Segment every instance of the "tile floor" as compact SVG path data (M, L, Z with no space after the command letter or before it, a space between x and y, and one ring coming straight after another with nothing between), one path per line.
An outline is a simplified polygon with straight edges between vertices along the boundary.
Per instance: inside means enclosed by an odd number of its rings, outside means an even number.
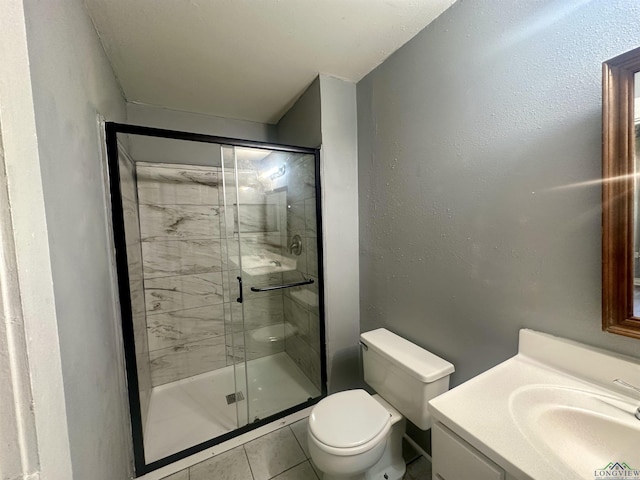
M162 479L165 480L319 480L309 458L306 440L307 418L299 421L263 436ZM431 464L423 457L419 456L408 464L404 480L431 480Z

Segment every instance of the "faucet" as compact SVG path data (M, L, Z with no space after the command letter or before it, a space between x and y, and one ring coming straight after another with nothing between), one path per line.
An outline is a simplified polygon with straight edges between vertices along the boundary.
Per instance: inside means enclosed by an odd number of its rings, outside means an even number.
M624 381L620 379L614 379L613 382L623 387L631 390L636 392L640 394L640 388L639 388ZM634 415L639 421L640 419L640 406L638 406Z

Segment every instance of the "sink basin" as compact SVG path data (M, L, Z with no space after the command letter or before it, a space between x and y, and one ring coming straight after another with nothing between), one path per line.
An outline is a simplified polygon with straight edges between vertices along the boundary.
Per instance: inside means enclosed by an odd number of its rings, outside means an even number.
M640 359L602 350L595 347L523 328L520 332L517 355L430 401L429 405L434 421L439 422L504 470L504 478L523 480L574 480L611 478L640 480L640 421L633 415L640 402L624 384L640 386Z
M618 468L638 470L637 474L640 479L640 421L633 416L637 405L620 397L592 391L549 385L528 385L515 390L509 398L509 409L513 420L527 440L547 459L553 459L557 469L565 472L565 478L571 478L577 474L581 479L598 477L599 471L609 472Z

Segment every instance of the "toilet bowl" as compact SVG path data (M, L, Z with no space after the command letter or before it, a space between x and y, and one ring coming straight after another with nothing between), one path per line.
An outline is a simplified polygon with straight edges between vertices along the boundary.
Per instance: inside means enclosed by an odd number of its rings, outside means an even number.
M455 370L452 364L385 329L379 329L361 334L365 380L378 394L372 395L361 389L349 390L327 396L314 407L309 417L307 438L310 456L317 468L324 473L323 480L401 480L406 469L402 454L402 437L405 431L406 417L423 430L430 428L430 418L427 408L427 401L448 390L450 374Z
M386 470L387 478L393 480L402 478L405 468L401 449L390 447L400 442L405 429L405 418L378 395L372 395L360 389L336 393L325 398L315 407L309 418L308 437L309 453L316 467L324 473L323 480L342 479L362 479L385 478L375 473L381 470ZM376 469L375 464L382 467Z

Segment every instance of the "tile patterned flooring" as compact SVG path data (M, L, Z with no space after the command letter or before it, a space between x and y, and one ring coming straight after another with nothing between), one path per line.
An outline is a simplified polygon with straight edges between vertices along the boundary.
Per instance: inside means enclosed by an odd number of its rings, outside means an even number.
M199 463L165 478L162 480L318 480L319 478L309 458L306 439L307 419L301 420ZM431 463L423 457L419 457L407 465L407 470L404 480L431 480Z

